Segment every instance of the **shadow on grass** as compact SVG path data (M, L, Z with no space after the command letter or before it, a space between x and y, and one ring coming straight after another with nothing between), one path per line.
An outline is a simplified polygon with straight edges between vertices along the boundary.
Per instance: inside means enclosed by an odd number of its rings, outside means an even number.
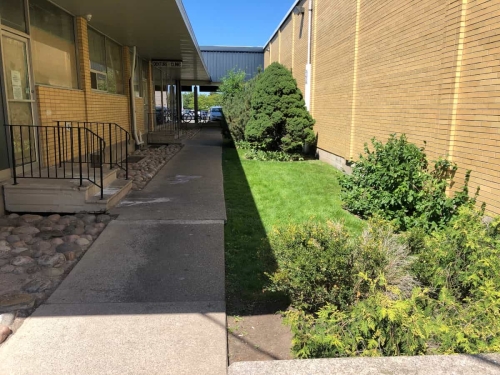
M223 150L224 191L226 200L227 222L225 229L226 283L227 314L232 315L253 315L272 314L287 308L290 303L285 295L264 291L269 279L265 273L273 273L276 268L276 262L248 182L236 149L231 140L225 140Z

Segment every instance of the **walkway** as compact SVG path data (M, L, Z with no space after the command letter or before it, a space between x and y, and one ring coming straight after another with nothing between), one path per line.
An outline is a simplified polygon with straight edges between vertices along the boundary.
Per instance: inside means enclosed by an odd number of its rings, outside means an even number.
M86 374L190 374L226 374L227 352L224 280L224 253L223 228L226 217L225 211L221 162L221 130L207 128L192 140L187 141L183 150L167 164L143 191L131 193L113 213L119 214L119 218L111 223L66 279L45 304L40 307L0 349L0 374Z

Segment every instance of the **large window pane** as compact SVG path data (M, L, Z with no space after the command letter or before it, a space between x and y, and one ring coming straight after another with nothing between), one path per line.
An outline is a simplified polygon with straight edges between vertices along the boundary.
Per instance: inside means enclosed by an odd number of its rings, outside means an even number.
M45 0L30 0L30 18L32 41L32 50L34 66L35 83L63 87L78 88L78 83L76 53L74 26L74 18L70 15Z
M106 40L107 60L106 58L107 66L108 92L114 93L123 94L124 90L123 74L122 63L122 54L121 47L117 44L109 40Z
M24 4L24 0L0 0L0 15L2 24L20 31L26 32L25 11Z

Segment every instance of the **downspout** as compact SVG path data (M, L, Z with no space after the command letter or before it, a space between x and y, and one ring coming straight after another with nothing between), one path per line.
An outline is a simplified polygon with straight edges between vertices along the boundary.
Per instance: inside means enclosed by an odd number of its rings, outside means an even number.
M136 111L135 95L134 86L134 81L136 66L137 55L136 50L136 46L132 46L133 55L133 59L131 75L129 82L130 90L131 98L130 96L131 104L131 113L132 111L131 121L132 131L136 145L142 145L144 142L139 137L137 132Z
M305 100L306 106L308 111L310 111L311 103L311 76L312 66L311 62L312 46L312 22L313 4L313 0L309 0L309 14L308 35L308 39L307 60L306 69L305 76L306 74L305 96Z

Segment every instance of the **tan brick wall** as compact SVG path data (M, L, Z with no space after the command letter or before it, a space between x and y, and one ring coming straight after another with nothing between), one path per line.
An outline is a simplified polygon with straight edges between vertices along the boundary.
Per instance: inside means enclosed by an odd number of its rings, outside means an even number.
M497 60L500 49L500 4L495 0L422 0L417 2L408 0L388 0L381 2L358 0L315 0L313 29L312 114L317 121L315 129L318 134L321 152L335 155L335 160L349 159L357 156L373 136L384 141L392 133L406 133L411 141L419 145L427 144L426 149L430 159L448 155L459 165L455 187L462 186L465 170L472 169L471 192L477 186L481 187L480 199L488 204L488 213L500 214L500 199L497 192L500 187L500 165L498 161L500 141L500 65ZM292 15L291 20L284 24L269 46L271 51L265 54L265 67L274 61L281 61L285 65L291 67L300 89L305 90L304 74L307 56L308 0L298 4L306 9L305 17Z

